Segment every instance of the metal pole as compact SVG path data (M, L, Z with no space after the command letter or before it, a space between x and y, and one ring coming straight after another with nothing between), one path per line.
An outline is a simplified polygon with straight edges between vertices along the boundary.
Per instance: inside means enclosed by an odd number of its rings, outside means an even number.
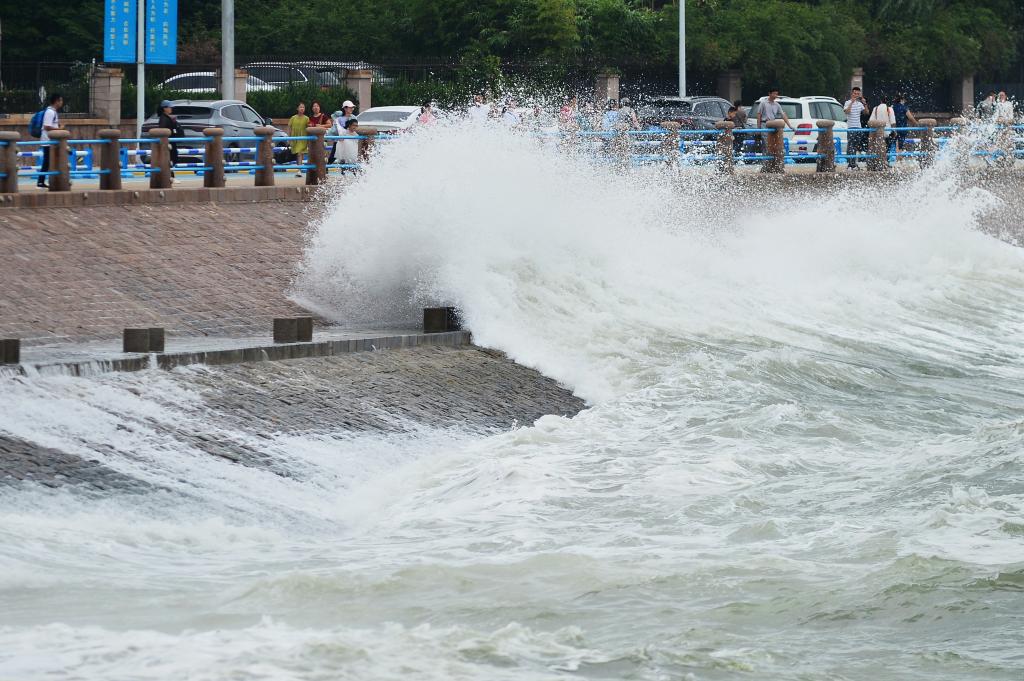
M222 73L222 99L235 99L234 84L235 60L235 31L234 0L222 0L222 63L221 67Z
M686 97L686 57L685 0L679 0L679 89L680 97Z
M137 106L136 138L140 138L142 133L142 126L146 116L145 111L145 48L146 0L138 0L137 17L137 96L136 100Z

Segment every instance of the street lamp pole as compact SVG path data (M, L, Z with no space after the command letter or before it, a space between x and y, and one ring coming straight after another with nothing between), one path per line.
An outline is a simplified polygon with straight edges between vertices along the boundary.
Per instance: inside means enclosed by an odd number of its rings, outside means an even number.
M235 99L234 89L235 55L235 25L234 0L222 0L222 57L221 61L222 81L221 90L223 99Z
M685 0L678 0L679 4L679 93L680 97L686 97L686 57Z

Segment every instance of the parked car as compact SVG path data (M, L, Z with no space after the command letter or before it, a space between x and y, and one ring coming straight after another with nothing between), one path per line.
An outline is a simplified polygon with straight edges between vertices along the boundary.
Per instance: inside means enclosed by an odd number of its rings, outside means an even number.
M420 106L386 106L382 107L373 107L356 115L360 128L387 133L399 133L409 130L416 122L421 110Z
M361 61L301 61L296 64L301 67L310 67L320 72L331 72L338 78L339 84L343 84L350 70L368 70L372 72L372 80L375 85L392 85L395 81L394 77L385 74L383 67L369 62Z
M343 84L343 76L330 66L313 65L312 63L252 62L243 67L249 74L265 82L276 89L291 86L304 86L308 84L316 85L323 91Z
M847 130L847 117L842 105L835 98L823 96L803 96L801 97L781 97L777 99L796 131L786 130L784 134L789 143L790 153L817 153L818 132L811 132L817 128L817 120L834 120L833 137L840 140L842 150L846 150ZM757 113L760 105L767 97L762 97L749 108L748 117L750 127L756 126Z
M185 94L213 94L221 90L221 82L218 74L211 71L205 72L193 72L176 75L158 84L158 88L173 92ZM257 77L250 75L247 79L247 91L256 92L276 89Z
M203 137L203 129L211 127L223 128L225 137L242 137L253 136L255 128L273 125L271 119L263 117L247 104L237 100L198 101L188 100L172 100L172 106L174 115L185 132L186 137ZM157 126L159 120L153 114L143 122L142 131L144 135ZM225 142L225 148L253 147L256 143L248 142ZM275 162L280 163L286 162L289 155L287 151L275 152ZM202 162L202 157L190 157L184 154L179 157L179 162ZM274 137L286 137L285 132L275 128ZM232 155L232 161L239 161L241 154ZM142 162L149 162L145 157Z
M637 113L642 127L655 126L664 121L677 122L685 129L713 129L716 122L724 119L731 103L720 97L691 96L681 98L677 96L658 96L640 102Z

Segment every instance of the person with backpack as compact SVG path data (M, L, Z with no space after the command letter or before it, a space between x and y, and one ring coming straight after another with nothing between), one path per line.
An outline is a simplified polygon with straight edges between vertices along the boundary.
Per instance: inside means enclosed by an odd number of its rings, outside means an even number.
M43 142L48 142L50 138L48 133L62 128L59 117L59 111L64 105L63 96L59 93L53 93L50 97L48 107L42 113L41 119L38 123L38 137ZM42 157L41 173L49 173L51 158L51 147L47 145L41 145ZM37 178L37 188L48 189L45 174L40 174ZM29 127L35 127L37 113ZM33 129L29 131L35 137L37 131Z

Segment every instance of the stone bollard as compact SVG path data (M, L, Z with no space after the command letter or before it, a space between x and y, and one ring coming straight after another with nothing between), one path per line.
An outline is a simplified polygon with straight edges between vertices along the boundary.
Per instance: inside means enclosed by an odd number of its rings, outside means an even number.
M20 363L20 339L0 339L0 364L16 364Z
M275 318L273 321L273 343L293 343L298 342L298 320L294 318Z
M18 152L16 144L20 139L20 134L16 132L0 132L0 141L5 142L4 146L0 147L0 173L4 173L4 177L0 178L0 193L18 193Z
M735 172L734 145L734 136L732 131L735 125L732 121L720 121L715 124L716 128L722 131L717 140L717 154L720 158L717 164L718 170L725 174L732 174Z
M66 130L53 130L48 133L49 138L58 144L50 146L50 171L55 171L59 174L47 178L51 192L63 192L70 191L71 185L69 171L69 149L67 141L70 137L70 132Z
M835 141L833 129L835 124L834 120L819 120L815 122L819 129L817 140L817 152L821 157L816 160L817 172L834 172L836 169L835 156Z
M370 153L375 142L375 136L379 133L375 130L368 130L364 131L360 131L358 136L366 138L359 141L358 160L359 163L365 163Z
M150 165L153 172L150 173L150 189L168 189L172 186L170 147L168 141L172 131L165 128L154 128L149 131L149 136L155 140L150 146Z
M148 352L163 353L165 349L165 329L161 327L150 327L148 330Z
M275 181L274 172L273 134L277 128L267 126L254 128L254 135L262 138L257 147L255 179L255 186L274 186Z
M919 119L917 123L925 128L921 133L919 152L926 155L919 157L919 162L922 167L930 166L934 162L937 149L934 130L937 124L936 119Z
M438 307L436 308L424 308L424 333L440 333L461 330L461 322L454 307Z
M149 351L149 328L125 328L123 331L123 352L128 353L145 353Z
M663 143L663 153L668 159L666 162L670 164L678 165L680 152L680 138L679 131L681 126L678 122L665 121L659 123L659 126L667 130L667 133Z
M310 142L309 151L309 165L312 166L306 173L306 185L317 185L321 184L325 181L327 172L326 165L326 159L324 137L328 129L321 127L312 127L307 129L307 134L316 137Z
M204 188L223 188L225 184L225 160L223 143L224 129L216 128L205 128L202 133L209 139L205 144L205 166L210 169L204 172Z
M871 130L869 135L868 150L869 157L866 162L867 170L876 172L888 169L888 152L885 134L886 122L874 121L869 123Z
M766 145L766 155L773 157L764 163L761 169L761 173L769 173L780 174L784 172L785 158L784 129L785 125L784 121L778 120L765 122L764 127L773 129L771 133L767 134L765 139Z
M313 334L313 318L308 316L306 317L300 317L296 318L297 342L311 342Z
M1000 118L996 122L998 129L994 140L997 149L1001 154L993 158L993 162L1000 167L1011 167L1014 165L1016 156L1015 130L1013 128L1014 123L1013 119Z
M120 145L119 141L121 133L119 129L101 129L99 133L99 138L107 141L101 146L100 159L100 167L103 172L100 176L100 190L120 190L122 186Z

